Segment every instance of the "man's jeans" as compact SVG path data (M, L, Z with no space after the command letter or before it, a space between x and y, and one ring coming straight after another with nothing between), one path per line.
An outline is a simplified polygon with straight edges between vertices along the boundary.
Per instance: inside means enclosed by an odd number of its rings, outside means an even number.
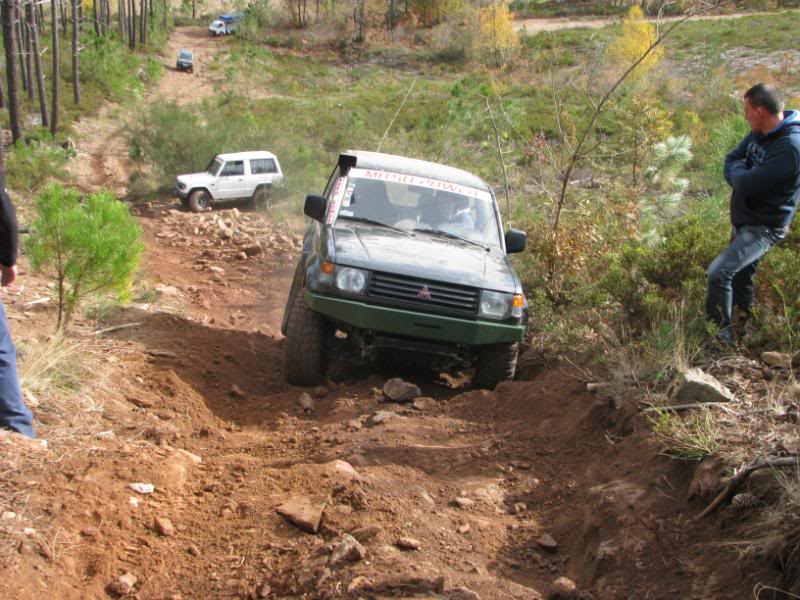
M0 428L8 428L30 438L36 438L32 425L32 415L24 402L19 384L16 357L16 351L9 332L7 320L3 306L0 301Z
M734 228L730 245L713 260L707 271L706 319L715 323L723 330L730 327L732 312L734 305L748 314L753 302L753 281L757 266L761 259L772 246L783 240L787 233L788 228L773 228L761 225L748 225Z

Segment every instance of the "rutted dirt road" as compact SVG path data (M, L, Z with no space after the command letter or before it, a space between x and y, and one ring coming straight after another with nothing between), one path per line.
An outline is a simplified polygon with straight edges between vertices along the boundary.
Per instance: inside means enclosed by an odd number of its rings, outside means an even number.
M503 384L496 392L472 391L455 380L426 373L389 370L372 373L335 363L326 386L305 391L283 383L280 317L301 239L264 215L231 209L196 216L182 211L176 201L139 210L146 243L144 270L155 294L113 315L102 327L127 326L101 336L96 385L88 391L96 408L81 414L72 436L54 436L64 425L46 420L39 429L51 442L46 450L6 436L0 438L10 462L4 462L0 595L4 598L80 599L122 596L144 599L269 598L423 598L456 599L615 598L741 599L767 573L741 569L732 548L713 545L737 529L734 522L721 534L718 522L690 523L704 503L685 499L694 466L661 457L633 403L586 393L584 384L570 370L553 370L530 380ZM384 402L379 388L394 375L416 382L424 396L411 404ZM315 534L293 524L277 511L304 498L308 530L321 518ZM168 73L155 98L169 98L183 75ZM8 300L9 312L24 315L31 289ZM305 412L297 401L303 391L314 395L314 410ZM106 159L124 161L124 147L106 146ZM154 484L153 493L134 492L131 483ZM187 32L179 30L170 47L182 46ZM96 140L80 139L79 147L98 148ZM109 175L105 184L122 184Z

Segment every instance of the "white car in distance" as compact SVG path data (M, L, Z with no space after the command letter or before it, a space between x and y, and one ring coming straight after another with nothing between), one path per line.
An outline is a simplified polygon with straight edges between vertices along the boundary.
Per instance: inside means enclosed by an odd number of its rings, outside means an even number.
M214 157L204 172L178 176L174 190L184 206L195 212L208 211L220 202L249 200L253 207L266 206L273 189L283 184L283 174L277 158L273 153L263 151L244 152L220 154Z

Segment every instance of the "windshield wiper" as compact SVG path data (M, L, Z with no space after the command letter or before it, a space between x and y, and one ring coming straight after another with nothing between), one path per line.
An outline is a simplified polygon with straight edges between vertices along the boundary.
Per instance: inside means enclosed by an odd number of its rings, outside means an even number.
M415 234L407 230L376 220L365 217L350 216L340 215L337 219L342 219L364 223L383 227L391 229L395 231L400 232L409 236L414 236Z
M490 248L480 243L465 236L459 235L445 230L435 229L416 228L412 231L428 233L434 235L439 235L453 239L457 239L479 247L488 252Z

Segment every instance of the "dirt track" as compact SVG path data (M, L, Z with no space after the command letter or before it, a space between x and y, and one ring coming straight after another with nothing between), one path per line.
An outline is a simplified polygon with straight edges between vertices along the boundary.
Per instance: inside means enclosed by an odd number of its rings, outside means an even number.
M573 18L563 17L561 18L542 18L518 19L513 22L513 29L518 32L524 29L529 34L533 34L546 31L554 31L566 29L585 28L596 29L619 23L622 18ZM700 15L692 18L693 21L732 19L769 13L739 13L726 15ZM684 17L678 16L661 18L660 23L667 23L674 22ZM655 24L660 21L653 19L650 21Z
M286 234L286 226L254 213L227 210L201 216L184 213L176 202L143 209L139 215L146 239L145 272L160 298L128 308L103 325L139 323L105 336L105 365L92 394L104 410L91 430L68 442L53 441L47 450L29 450L17 440L1 440L19 460L5 481L26 503L19 511L40 533L5 532L20 544L0 555L2 598L107 598L109 585L128 570L138 578L132 596L142 599L395 597L513 599L546 598L552 582L562 575L575 581L588 599L742 599L763 573L742 571L732 549L710 545L722 539L717 522L689 523L704 504L684 499L694 466L661 457L632 405L613 398L586 394L584 385L571 370L551 370L531 380L504 384L496 392L470 391L462 382L425 373L390 370L373 373L335 364L327 387L318 391L313 413L305 414L297 402L302 390L284 384L281 374L283 340L277 331L300 240ZM318 534L304 533L275 512L278 506L299 495L325 506ZM425 398L412 405L384 404L374 389L394 375L419 383ZM331 549L356 529L366 556L357 562L331 565ZM200 81L195 89L210 93L200 68L194 77L168 72L154 99L168 98L187 77ZM155 493L143 496L128 489L131 482L154 483ZM108 145L102 159L125 161L124 148ZM255 258L241 258L241 248L257 241L262 249ZM419 541L418 550L399 549L395 543L403 536ZM220 218L237 233L230 239L219 236ZM180 30L170 43L173 50L184 44L188 32ZM109 131L102 114L91 131ZM95 139L84 139L78 147L99 148ZM156 526L155 519L169 519L173 529ZM18 310L28 298L20 296L9 310ZM104 184L123 184L111 176Z

